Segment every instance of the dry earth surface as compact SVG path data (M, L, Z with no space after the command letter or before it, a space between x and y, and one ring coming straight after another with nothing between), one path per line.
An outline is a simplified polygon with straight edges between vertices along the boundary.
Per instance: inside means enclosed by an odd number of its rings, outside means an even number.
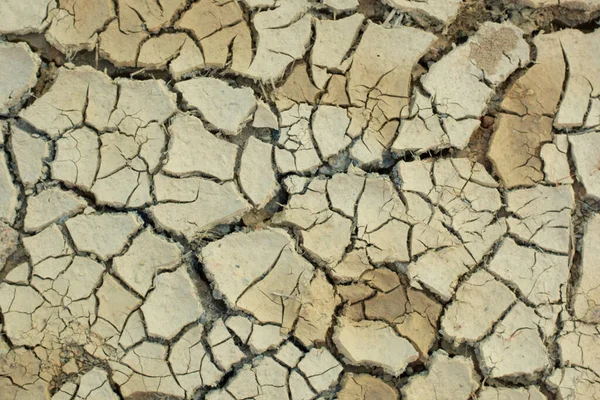
M311 399L368 400L600 400L600 27L600 0L0 0L0 400Z

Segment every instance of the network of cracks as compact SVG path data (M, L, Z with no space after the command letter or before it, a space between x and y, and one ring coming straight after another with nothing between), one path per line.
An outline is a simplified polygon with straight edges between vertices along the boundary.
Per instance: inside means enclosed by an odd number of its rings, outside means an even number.
M600 0L382 0L1 0L0 5L0 400L206 399L211 400L273 399L600 400L600 51Z

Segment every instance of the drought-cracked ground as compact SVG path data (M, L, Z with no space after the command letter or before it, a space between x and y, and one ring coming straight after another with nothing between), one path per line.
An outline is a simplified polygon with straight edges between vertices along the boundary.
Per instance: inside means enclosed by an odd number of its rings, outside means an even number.
M74 0L0 0L0 400L241 399L438 400L600 400L600 28L600 0Z

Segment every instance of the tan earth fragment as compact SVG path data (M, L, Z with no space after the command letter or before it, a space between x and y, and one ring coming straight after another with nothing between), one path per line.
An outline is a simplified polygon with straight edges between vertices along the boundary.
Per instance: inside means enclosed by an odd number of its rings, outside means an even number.
M570 186L565 185L552 187L539 185L529 189L520 189L508 192L506 195L507 209L516 216L508 218L509 231L522 240L535 244L546 250L567 254L571 246L572 237L571 214L575 206L574 193Z
M348 74L349 83L348 88L352 104L356 106L368 106L369 96L373 96L373 102L388 97L408 97L410 74L414 64L426 50L429 45L433 40L433 35L414 29L402 27L394 29L389 29L370 23L365 32L354 55L354 60ZM410 48L401 53L397 53L386 51L401 43L410 43ZM390 107L390 114L385 116L391 117L394 111L398 116L403 106L407 105L407 101L403 100L392 109L389 105L380 107ZM390 84L395 81L399 81L401 85L396 87ZM375 89L374 93L370 92Z
M547 303L557 303L566 296L566 288L569 277L569 262L568 257L541 252L532 248L518 245L513 239L506 238L489 264L488 269L517 287L526 299L536 305Z
M177 80L206 66L205 65L204 58L200 50L188 35L181 33L166 33L160 36L150 38L141 45L137 59L137 66L142 68L142 70L157 70L164 69L168 65L172 77ZM129 36L138 36L138 33L133 33ZM131 41L136 40L131 37ZM128 66L131 63L127 61Z
M538 332L538 328L535 323L536 317L534 310L519 302L506 314L502 321L496 327L491 335L478 344L478 355L483 373L492 378L533 377L543 372L545 368L549 367L550 362L548 352Z
M500 176L505 187L510 188L521 186L532 186L544 179L544 175L542 171L542 161L539 156L542 145L552 141L552 121L549 117L530 115L522 117L509 114L501 114L496 120L496 129L490 143L488 156L494 165L496 173Z
M599 46L600 29L587 34L573 30L569 30L560 35L560 42L568 68L568 73L566 77L566 84L560 105L554 121L554 127L558 129L575 129L584 125L584 119L590 106L591 98L598 97L600 84L600 57L597 52Z
M600 98L592 98L590 101L589 111L588 111L584 126L586 128L594 128L600 126Z
M49 22L49 12L57 6L56 0L26 0L25 2L18 0L9 0L2 2L0 9L0 34L6 34L10 33L17 34L38 33L43 31L47 26Z
M565 60L562 53L561 40L562 34L558 32L550 34L542 34L535 37L533 43L537 51L536 62L523 76L519 77L505 95L500 106L503 110L523 116L528 115L553 117L558 108L566 72L565 67Z
M57 0L58 7L50 11L48 18L51 22L45 34L46 39L57 49L63 53L70 55L82 50L92 50L96 45L98 37L98 32L103 31L105 24L115 17L114 3L110 0Z
M600 385L597 381L594 373L583 368L573 367L565 367L567 368L556 369L552 375L548 378L546 382L550 388L565 400L573 400L577 399L586 400L595 400L600 394Z
M296 371L292 371L289 375L288 381L288 385L291 393L293 393L294 398L303 399L310 399L315 398L316 394L309 384L305 377L303 377L300 373Z
M71 382L66 382L65 384L61 386L59 390L52 396L51 400L67 400L73 398L77 390L77 386L75 383Z
M151 0L118 0L117 5L120 30L125 33L134 33L144 31L156 32L162 27L171 21L172 17L179 11L185 7L185 0L164 0L158 3Z
M256 14L251 21L258 34L258 41L254 58L247 69L239 72L252 78L266 83L278 80L283 74L286 68L294 61L302 58L305 53L311 37L311 15L305 15L309 5L307 0L276 0L274 9L261 11Z
M154 290L148 294L144 303L141 308L147 327L149 336L170 339L177 335L182 328L191 323L196 321L203 315L204 311L195 291L194 284L187 271L188 266L184 264L173 272L165 272L157 276L154 280ZM175 301L178 307L178 313L170 312L170 301Z
M253 323L247 318L243 316L239 315L233 315L228 318L225 322L227 328L235 334L243 343L247 343L248 340L253 330Z
M413 103L408 107L406 106L403 111L409 119L403 120L399 128L398 135L391 148L397 153L400 154L407 151L413 151L419 154L444 146L448 135L444 130L440 120L435 114L431 102L427 96L420 91L416 90L413 96ZM409 112L405 112L408 108Z
M352 219L355 215L355 209L357 201L361 193L365 183L365 178L352 172L347 174L335 174L327 183L327 194L331 202L332 210L340 213Z
M437 185L436 190L428 197L450 216L452 223L452 228L458 233L468 252L475 261L479 262L487 252L489 252L493 245L507 230L504 218L494 218L494 214L500 210L501 206L500 194L497 189L498 184L481 164L472 162L465 158L457 158L453 159L439 159L434 165L433 178Z
M186 41L192 41L185 33L166 33L159 36L150 38L141 45L137 59L136 66L152 70L158 70L163 69L174 59L178 56Z
M4 280L9 283L20 284L24 284L24 285L28 284L30 272L30 269L27 263L24 263L17 266L13 269L5 276Z
M163 171L176 176L183 176L195 173L201 173L224 181L233 179L238 147L217 137L206 130L201 120L191 115L178 114L171 121L169 129L170 137L167 162L163 166Z
M275 0L243 0L243 3L247 5L250 8L261 8L270 7L274 5L275 4Z
M205 67L205 62L204 57L201 51L194 42L188 37L182 46L179 52L178 57L172 60L169 65L169 71L173 79L178 80L191 76L198 72L201 68Z
M18 175L22 183L27 187L31 187L36 184L39 180L43 179L45 167L44 167L46 159L50 156L50 144L37 134L32 134L14 125L11 128L10 142L17 166Z
M119 341L119 345L125 350L127 350L148 338L147 335L143 320L142 312L138 309L129 316L120 336Z
M6 157L4 153L0 153L0 220L13 224L17 211L19 189L14 184L7 163Z
M570 0L566 0L560 4L568 9L583 10L591 12L597 11L600 7L600 3L596 0L586 0L582 1Z
M289 367L292 368L296 367L301 358L303 357L304 353L297 347L291 342L287 341L281 346L275 355L275 358Z
M119 86L119 96L115 106L111 110L108 125L109 128L116 128L122 133L128 135L136 135L138 130L142 128L147 128L150 123L155 122L159 124L164 122L177 111L176 98L176 94L171 92L164 81L154 80L147 80L141 81L123 78L119 78L114 81Z
M121 358L122 365L121 367L128 376L127 380L121 384L121 391L123 396L128 397L135 393L154 392L162 393L166 395L181 397L184 395L184 391L171 374L166 358L168 347L162 344L150 342L144 342L129 351Z
M261 322L278 324L285 328L289 329L299 315L301 297L307 288L313 273L313 267L296 253L291 239L284 231L277 229L271 229L245 233L239 232L203 248L200 254L206 274L215 285L216 292L220 294L231 308L238 309L251 313ZM244 249L247 253L238 255L230 249ZM278 281L281 274L287 275L286 280ZM282 299L275 303L273 299ZM259 303L262 307L256 308Z
M24 348L18 348L0 353L0 361L2 377L0 380L0 389L7 398L41 399L48 399L50 395L47 384L39 375L41 371L41 361L36 356L33 350L29 350Z
M214 78L195 78L193 79L175 84L175 88L182 93L184 99L190 107L197 109L206 120L212 125L227 135L237 135L256 108L256 100L250 88L234 88L224 82Z
M81 377L81 382L76 394L76 399L90 399L88 400L97 399L116 400L120 397L112 390L107 372L97 367L96 367Z
M172 347L168 360L176 379L182 388L185 390L188 397L200 388L208 386L213 387L223 375L210 359L202 340L203 329L202 325L197 325L188 330Z
M383 320L393 326L399 334L410 340L420 353L422 358L426 359L429 350L435 341L438 328L438 323L442 310L442 306L422 292L412 289L404 289L401 285L390 291L384 292L380 291L374 296L364 301L364 309L365 317L371 320Z
M596 215L587 221L583 238L582 259L579 273L581 276L575 287L573 308L574 314L577 318L590 323L596 323L600 322L600 293L598 290L598 284L600 281L600 276L597 271L593 266L596 260L600 255L600 245L597 239L600 234L600 216Z
M507 4L517 4L529 7L535 7L533 8L542 7L556 5L558 5L558 0L505 0L504 2Z
M478 118L483 114L493 93L492 88L487 86L487 80L493 88L506 80L511 73L529 62L529 47L522 37L523 33L520 29L508 23L498 24L488 22L481 25L479 31L465 44L456 48L444 58L432 66L427 74L421 78L424 89L435 99L435 104L439 111L446 113L456 119L469 118Z
M347 253L342 261L328 271L328 273L335 282L342 283L359 280L365 272L370 270L373 268L369 261L365 249L356 249Z
M34 103L20 112L19 116L39 130L45 133L53 139L74 128L80 128L84 120L95 129L102 131L114 125L108 121L112 119L117 95L117 87L108 76L88 66L77 67L67 66L59 69L51 88L46 92ZM139 111L139 107L137 110L127 110L132 114ZM124 89L122 96L125 100L127 93ZM159 85L151 82L146 85ZM143 83L134 83L134 85L143 85Z
M254 354L261 354L269 350L277 348L286 338L285 330L282 332L281 326L267 324L267 325L254 324L252 332L248 341L248 345Z
M304 375L312 387L319 393L327 390L333 387L337 382L339 376L343 369L340 364L326 348L312 348L299 363L297 367L300 372Z
M336 213L332 213L326 220L317 222L310 228L301 232L303 243L302 247L306 250L308 256L323 265L332 266L338 264L341 260L344 254L345 250L351 243L352 221Z
M404 12L411 14L415 19L419 20L425 26L430 25L422 22L423 20L432 19L434 23L445 25L447 25L453 22L459 10L461 4L460 0L456 0L446 1L438 0L426 2L422 2L413 0L385 0L385 3L398 10Z
M219 224L226 224L240 219L243 214L251 209L250 205L242 196L234 183L230 182L219 184L212 181L197 177L193 177L177 179L162 175L157 175L154 180L158 204L150 207L149 212L152 217L161 228L183 235L189 239L200 237Z
M598 333L598 327L592 324L588 324L572 321L567 321L564 326L557 341L559 348L559 353L561 365L580 367L597 374L600 369L600 355L598 349L598 344L600 340Z
M342 388L338 395L338 400L359 400L367 398L370 398L382 400L399 400L399 395L396 389L390 386L381 380L368 374L357 374L349 373L344 375L342 382Z
M288 77L282 85L274 90L274 99L278 110L282 111L287 110L300 103L316 104L321 91L316 87L308 73L307 64L301 61L296 63Z
M474 369L473 363L470 359L460 356L451 357L442 350L438 350L433 354L428 363L428 372L410 378L408 382L401 390L403 398L410 400L416 400L424 398L432 398L452 400L457 399L462 399L466 400L472 397L474 393L479 386L479 379L477 374Z
M336 295L334 287L328 282L323 271L317 270L304 295L304 299L298 315L299 319L294 332L294 336L306 347L325 344L327 337L328 330L333 323L333 319L336 307L340 304L340 298Z
M396 191L393 183L389 177L384 175L373 175L366 178L364 187L356 208L357 218L357 224L359 237L376 231L390 221L394 219L406 219L406 206Z
M325 161L329 158L336 155L350 144L351 140L346 134L347 129L350 123L346 110L330 106L323 105L318 107L312 117L312 129L314 139L320 152L321 158Z
M482 24L480 29L467 43L452 50L446 57L434 64L426 74L422 76L421 81L425 90L431 97L416 91L414 103L409 115L413 117L401 124L398 137L391 148L401 154L407 151L415 151L421 153L434 149L452 147L463 148L467 145L472 134L479 125L478 119L485 111L493 93L493 88L503 82L514 70L525 65L529 60L529 51L527 43L521 38L523 33L520 29L509 24L500 25L491 23ZM447 115L440 119L431 111L435 107L436 111ZM501 37L499 47L494 45L495 36Z
M293 172L298 172L300 173L310 171L318 167L322 163L316 150L310 126L310 122L312 110L310 106L306 104L300 104L281 113L281 133L278 142L279 146L275 147L275 163L282 174Z
M591 132L575 135L569 135L569 142L571 146L572 158L576 168L576 174L586 191L586 195L596 199L600 198L600 169L598 168L600 161L600 137L599 132Z
M401 283L400 278L398 273L390 269L381 267L383 268L377 268L373 270L365 272L361 277L361 281L366 283L371 287L379 291L385 292L389 292L394 289L398 287Z
M268 104L261 100L257 98L257 106L252 123L252 126L256 128L262 128L279 129L279 124L277 116L273 112Z
M165 270L172 270L180 264L182 253L180 246L158 235L151 230L147 228L133 239L131 244L125 253L113 259L113 269L116 275L120 277L127 285L144 298L153 285L153 281L156 275Z
M352 16L333 21L325 20L316 20L316 34L315 43L311 51L311 61L314 76L314 68L319 68L323 69L328 73L335 73L333 72L345 73L349 66L351 60L346 57L350 48L357 37L365 17L361 14L354 14ZM322 88L323 84L318 86Z
M131 208L143 206L151 202L150 187L150 178L149 174L155 172L163 149L166 143L166 134L158 123L151 123L146 126L136 129L134 134L116 133L111 132L100 135L100 163L96 178L91 190L95 196L98 204L106 204L115 207L127 207Z
M118 330L123 329L128 315L141 304L141 301L122 286L115 278L110 275L104 276L102 285L98 290L97 294L99 303L98 316L111 324Z
M418 353L410 342L395 333L393 329L384 322L374 321L366 321L356 322L343 318L339 318L334 330L333 340L338 350L344 357L346 363L357 366L381 367L388 373L394 376L399 376L406 368L408 364L418 359Z
M491 330L495 323L515 300L515 296L505 285L494 279L492 275L484 271L478 271L471 276L459 287L453 300L447 307L441 321L441 332L444 336L458 344L467 342L474 343L480 340ZM466 315L471 316L466 319Z
M234 364L242 360L245 356L239 347L235 344L232 336L221 319L219 319L214 324L207 337L207 342L210 347L217 366L223 371L229 371Z
M194 37L198 40L203 52L203 61L207 67L220 68L228 66L234 71L243 72L248 68L252 60L252 40L250 30L246 23L241 9L237 2L208 0L194 3L174 26L192 32Z
M239 169L239 177L240 187L245 194L252 202L256 208L261 208L265 206L276 196L280 189L273 166L272 158L273 150L273 145L261 141L251 136L247 141L241 157Z
M400 117L403 108L409 104L411 72L414 66L427 50L434 39L433 35L427 32L408 27L388 28L369 23L354 54L352 65L348 72L347 90L352 106L365 107L369 111L368 126L361 140L351 147L351 155L361 164L368 164L380 161L384 150L390 147L399 123L390 120ZM410 44L403 52L397 52L393 49Z
M344 75L332 75L328 82L327 86L326 91L321 98L322 104L337 106L350 106L350 101L346 89L347 80Z
M308 185L311 181L311 179L307 177L296 175L290 175L283 179L283 185L287 193L291 195L294 194L303 194L306 190Z
M49 257L55 260L63 256L72 254L72 250L59 227L55 224L50 226L38 233L29 237L23 238L23 244L30 257L32 265L35 266L40 262L49 261Z
M31 95L30 91L37 82L37 75L40 67L41 61L38 55L31 51L30 47L25 43L10 43L0 42L0 115L5 116L18 109L27 98ZM0 8L0 18L2 18L2 11Z
M245 364L227 386L227 392L234 396L229 398L240 400L248 398L250 396L259 396L268 399L286 398L287 394L287 389L286 380L288 372L286 368L282 366L270 357L266 357L255 361L253 364Z
M106 260L120 253L127 244L131 236L135 234L142 226L142 221L135 213L105 213L99 214L80 215L68 220L65 224L73 240L74 244L79 251L94 253L102 260Z
M83 199L72 192L62 190L58 187L51 187L35 195L28 197L27 202L26 214L24 224L24 229L29 232L39 231L51 224L60 220L71 217L83 211L87 206L87 202Z
M109 23L106 29L98 35L98 45L99 53L102 57L107 59L117 67L134 67L136 64L139 47L144 40L148 37L148 33L142 31L136 32L124 32L119 27L119 20L116 19Z
M99 168L100 154L100 141L97 134L89 128L85 127L67 132L56 142L56 150L54 159L51 163L51 174L54 179L64 182L66 185L81 188L85 190L90 190L95 180Z
M324 4L331 9L336 12L341 12L352 11L357 8L359 4L359 0L323 0L323 4Z
M489 386L482 389L479 395L479 399L484 400L547 400L546 396L540 392L538 388L532 386L525 388L518 388L498 387L498 388Z
M544 144L541 148L540 153L540 157L543 163L543 170L545 177L545 182L551 184L573 184L573 177L571 173L568 158L569 141L566 135L555 135L554 138L553 143Z

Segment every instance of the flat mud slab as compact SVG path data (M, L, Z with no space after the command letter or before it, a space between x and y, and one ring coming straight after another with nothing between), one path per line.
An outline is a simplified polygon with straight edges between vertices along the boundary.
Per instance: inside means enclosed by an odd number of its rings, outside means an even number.
M0 400L152 400L156 399L259 400L600 400L600 0L0 0Z

